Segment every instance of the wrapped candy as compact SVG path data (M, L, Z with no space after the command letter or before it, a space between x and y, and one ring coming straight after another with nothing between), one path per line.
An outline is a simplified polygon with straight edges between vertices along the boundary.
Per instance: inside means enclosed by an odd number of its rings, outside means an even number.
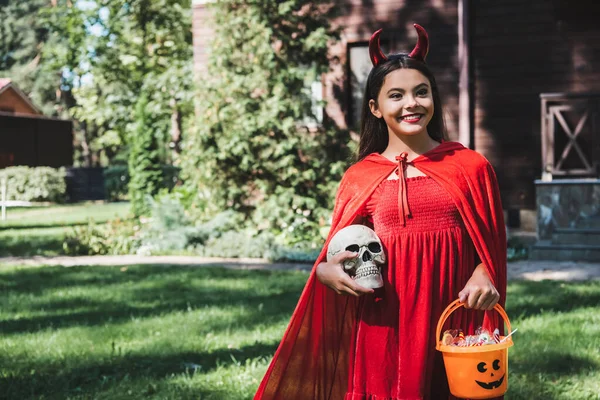
M493 338L495 342L495 343L499 343L500 341L499 333L499 329L497 328L496 328L493 333Z
M495 329L492 334L487 330L480 327L476 329L476 330L474 335L469 335L465 336L461 329L451 329L445 331L442 337L442 344L448 346L452 346L467 347L488 345L492 344L496 344L500 342L499 335L499 329Z

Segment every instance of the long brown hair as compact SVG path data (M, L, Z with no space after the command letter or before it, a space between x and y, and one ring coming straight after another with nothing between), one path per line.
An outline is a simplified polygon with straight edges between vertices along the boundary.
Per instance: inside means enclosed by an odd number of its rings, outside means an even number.
M430 137L439 142L447 139L446 127L444 121L442 104L435 78L425 63L409 57L405 54L392 55L372 69L368 77L362 106L361 127L358 157L359 161L373 152L381 153L386 149L389 139L387 126L383 118L376 118L370 110L369 103L372 98L377 103L378 96L387 75L392 71L403 68L415 69L422 73L430 82L434 107L434 113L431 120L427 126L427 131Z

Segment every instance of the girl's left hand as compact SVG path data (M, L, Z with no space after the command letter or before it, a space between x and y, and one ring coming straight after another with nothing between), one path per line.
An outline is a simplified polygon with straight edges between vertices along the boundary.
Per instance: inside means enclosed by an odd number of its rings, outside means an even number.
M463 289L458 295L461 302L464 303L466 308L480 310L492 310L500 298L499 293L492 283L490 278L484 265L480 264L475 269L471 277Z

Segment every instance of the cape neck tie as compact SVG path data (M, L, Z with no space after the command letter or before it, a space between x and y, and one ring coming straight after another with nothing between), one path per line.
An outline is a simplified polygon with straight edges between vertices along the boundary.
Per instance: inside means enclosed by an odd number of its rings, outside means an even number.
M407 159L408 154L406 152L402 152L400 155L395 157L396 161L398 162L398 166L395 172L398 176L399 180L399 187L398 202L400 222L401 222L403 226L406 226L406 219L411 216L408 202L406 176L405 172L408 164Z

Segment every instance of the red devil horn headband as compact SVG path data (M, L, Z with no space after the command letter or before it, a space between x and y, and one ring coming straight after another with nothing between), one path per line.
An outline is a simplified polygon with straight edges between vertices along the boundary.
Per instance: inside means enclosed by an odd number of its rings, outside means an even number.
M418 34L418 40L416 45L410 53L408 57L424 62L429 50L429 41L427 33L424 28L417 24L413 24ZM369 42L369 54L374 67L378 66L379 64L388 59L381 50L379 37L383 29L378 29L372 36Z
M415 47L408 57L416 59L424 62L429 50L429 40L428 35L424 28L417 24L413 24L416 30L418 35L418 39L417 43Z

